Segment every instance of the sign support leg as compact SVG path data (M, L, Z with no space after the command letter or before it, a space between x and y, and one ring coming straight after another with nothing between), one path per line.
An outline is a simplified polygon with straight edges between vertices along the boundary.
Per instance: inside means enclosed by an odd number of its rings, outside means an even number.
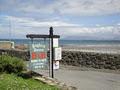
M52 54L51 49L52 51L51 46L51 37L49 40L49 55L50 53L49 58L49 76L52 77L52 63L51 65L52 61L52 57L51 52Z
M54 74L53 65L53 59L54 55L53 48L53 29L54 28L50 27L50 32L49 30L50 38L50 72L51 70L50 74L52 75L49 75L53 78L54 78Z

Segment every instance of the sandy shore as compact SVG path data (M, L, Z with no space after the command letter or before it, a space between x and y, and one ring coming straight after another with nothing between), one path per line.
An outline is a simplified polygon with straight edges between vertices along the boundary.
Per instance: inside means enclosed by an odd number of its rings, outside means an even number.
M66 51L77 51L88 52L92 52L105 53L111 53L120 54L120 45L64 45L66 46L62 46L62 49Z
M75 51L88 52L92 52L103 53L107 53L120 54L120 45L118 44L116 45L65 45L59 46L62 47L63 52L64 51ZM28 45L24 44L18 44L14 46L16 48L14 49L21 50L29 50Z

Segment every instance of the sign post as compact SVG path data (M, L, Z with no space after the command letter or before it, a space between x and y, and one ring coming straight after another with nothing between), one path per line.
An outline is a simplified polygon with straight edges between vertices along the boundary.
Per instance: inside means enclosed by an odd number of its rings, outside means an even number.
M44 68L48 66L46 63L47 63L47 55L46 44L36 43L34 43L34 38L43 38L45 41L47 37L48 39L49 37L49 48L50 52L49 59L49 76L53 78L54 78L54 68L53 64L54 66L54 61L52 60L56 59L56 58L54 57L58 57L57 58L58 59L60 59L60 55L61 55L59 51L59 56L57 56L53 56L56 55L56 49L54 49L54 46L57 46L58 48L58 38L60 38L60 36L58 35L53 35L53 28L51 27L50 26L49 35L32 34L30 34L26 35L26 37L31 39L30 50L30 69L32 70L40 68L40 69ZM53 42L56 41L55 43Z
M50 71L51 71L50 75L53 79L54 78L54 74L53 65L53 61L54 57L53 59L54 55L53 49L54 51L53 44L53 28L51 26L49 31L50 39Z

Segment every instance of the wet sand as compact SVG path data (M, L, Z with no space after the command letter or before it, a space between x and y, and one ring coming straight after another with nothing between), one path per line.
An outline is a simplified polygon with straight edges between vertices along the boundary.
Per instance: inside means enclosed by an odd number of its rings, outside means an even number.
M65 45L59 46L62 47L63 52L64 51L75 51L88 52L92 52L103 53L107 53L120 54L120 45L118 44L116 45ZM24 50L29 50L28 47L28 45L21 44L23 45L17 44L19 45L15 45L15 49Z
M65 51L76 51L87 52L91 52L104 53L111 53L120 54L120 45L65 45L61 47L63 48L62 49Z

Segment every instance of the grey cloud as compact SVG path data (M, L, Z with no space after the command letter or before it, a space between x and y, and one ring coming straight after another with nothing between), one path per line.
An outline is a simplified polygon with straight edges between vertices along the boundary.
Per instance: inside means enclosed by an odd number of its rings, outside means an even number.
M61 10L60 8L61 13L65 14L80 15L102 15L107 14L120 13L120 1L118 0L75 0L71 1L67 0L61 0L65 3L63 7L62 6L61 4Z
M66 14L75 15L102 15L107 14L120 13L120 0L70 0L72 1L68 0L54 0L50 2L52 3L48 3L44 1L46 0L5 0L2 2L1 0L0 5L0 10L2 11L6 10L17 11L29 13L35 13L35 12L43 14L45 13L46 14L50 14L58 12L62 15Z

